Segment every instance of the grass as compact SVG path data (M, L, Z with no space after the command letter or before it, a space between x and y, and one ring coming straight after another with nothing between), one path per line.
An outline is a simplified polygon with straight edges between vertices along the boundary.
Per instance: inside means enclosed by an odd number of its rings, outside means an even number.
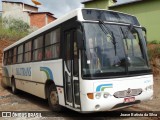
M25 33L23 32L24 33L19 33L19 32L6 29L0 28L0 40L11 40L16 41L22 38L28 34L29 33Z
M154 40L152 41L148 41L148 44L160 44L160 41L158 40Z

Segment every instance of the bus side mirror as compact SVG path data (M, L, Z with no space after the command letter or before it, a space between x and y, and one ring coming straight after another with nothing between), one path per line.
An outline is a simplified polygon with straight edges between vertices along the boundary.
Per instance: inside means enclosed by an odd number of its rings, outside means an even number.
M146 41L147 44L147 31L145 27L142 27L143 34Z
M77 29L77 44L78 48L82 50L83 48L83 34L81 30L79 29Z

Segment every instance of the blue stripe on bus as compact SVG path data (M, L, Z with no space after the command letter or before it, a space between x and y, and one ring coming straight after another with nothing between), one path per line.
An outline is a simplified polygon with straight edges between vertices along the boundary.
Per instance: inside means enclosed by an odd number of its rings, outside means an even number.
M51 69L47 67L40 67L40 71L42 71L46 73L47 79L55 80L53 78L53 75Z
M102 84L98 86L97 85L96 92L98 92L102 91L102 88L112 88L113 86L113 84Z

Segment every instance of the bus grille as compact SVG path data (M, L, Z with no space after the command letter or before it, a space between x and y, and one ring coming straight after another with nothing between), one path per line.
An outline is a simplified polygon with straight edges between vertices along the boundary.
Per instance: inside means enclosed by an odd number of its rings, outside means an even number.
M113 96L117 98L122 98L134 96L140 95L142 93L142 89L129 89L127 90L115 92Z

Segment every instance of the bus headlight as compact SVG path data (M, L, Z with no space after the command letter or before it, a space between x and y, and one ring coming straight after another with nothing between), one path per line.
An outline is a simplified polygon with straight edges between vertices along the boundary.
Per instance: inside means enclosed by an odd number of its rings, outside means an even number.
M150 85L145 88L146 91L151 90L153 90L153 85Z
M111 95L107 92L105 92L103 95L104 98L107 98Z
M96 93L95 96L95 98L99 99L101 97L101 93Z

